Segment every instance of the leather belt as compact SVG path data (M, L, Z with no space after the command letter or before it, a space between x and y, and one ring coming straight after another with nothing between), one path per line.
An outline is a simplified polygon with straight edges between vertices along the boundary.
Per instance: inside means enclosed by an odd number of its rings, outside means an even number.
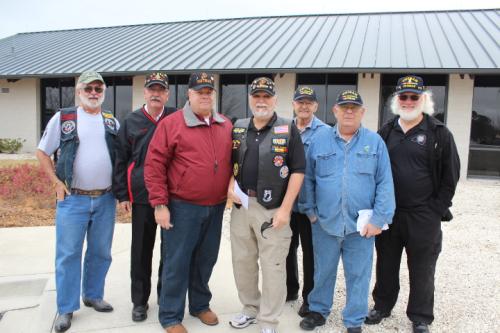
M109 187L105 189L91 190L84 190L76 188L72 188L71 191L72 194L80 195L84 195L93 197L97 197L102 195L110 191L111 189L111 187Z
M257 197L257 192L253 190L247 190L246 192L249 197Z

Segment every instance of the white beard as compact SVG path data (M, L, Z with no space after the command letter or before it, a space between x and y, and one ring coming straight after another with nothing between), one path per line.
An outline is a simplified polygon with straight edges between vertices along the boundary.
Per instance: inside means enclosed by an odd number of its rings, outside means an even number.
M419 117L423 110L423 106L421 103L420 105L410 112L406 111L399 107L398 109L398 113L397 113L400 117L402 119L405 121L412 121Z
M85 106L89 108L94 109L102 105L105 97L104 91L99 98L96 100L91 100L85 96L81 95L80 98L81 103Z

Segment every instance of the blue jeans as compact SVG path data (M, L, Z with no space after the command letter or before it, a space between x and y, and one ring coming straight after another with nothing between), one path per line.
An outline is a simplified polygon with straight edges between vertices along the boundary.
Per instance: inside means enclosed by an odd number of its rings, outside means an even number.
M342 256L346 286L346 304L342 314L343 322L346 327L358 327L362 325L368 312L368 297L372 266L374 242L375 237L365 238L357 232L348 234L344 238L328 235L317 221L312 226L313 247L315 268L314 275L314 287L308 298L310 311L318 312L326 318L330 313L332 305L339 260Z
M82 286L82 294L83 298L99 300L103 298L105 278L111 263L111 248L114 229L116 202L113 194L109 192L97 197L73 194L68 196L62 201L57 201L56 218L56 284L58 313L63 314L73 312L80 308L80 286ZM85 236L87 240L87 247L83 267L83 280L81 259Z
M162 229L162 258L163 262L162 279L162 287L160 292L159 311L159 321L164 328L181 323L184 317L184 312L186 295L188 291L189 309L190 314L197 314L209 308L209 303L212 297L208 284L214 266L217 260L221 236L222 219L226 202L212 206L201 206L178 200L171 200L169 204L170 218L173 227L168 230Z

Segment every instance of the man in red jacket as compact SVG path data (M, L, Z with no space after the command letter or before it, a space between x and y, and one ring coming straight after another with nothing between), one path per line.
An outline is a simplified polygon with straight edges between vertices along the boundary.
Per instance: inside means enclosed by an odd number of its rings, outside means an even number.
M162 236L165 242L162 251L162 259L164 263L162 274L162 286L159 303L159 321L168 333L183 333L187 332L182 323L184 315L186 293L189 289L189 313L208 325L218 325L218 319L215 313L210 310L209 305L212 296L208 286L213 267L217 259L221 235L222 218L227 197L227 189L231 173L232 124L228 119L214 111L213 107L215 98L214 79L213 75L202 72L192 74L189 80L188 101L182 109L161 121L150 143L145 165L145 181L151 205L155 208L155 222L162 227Z

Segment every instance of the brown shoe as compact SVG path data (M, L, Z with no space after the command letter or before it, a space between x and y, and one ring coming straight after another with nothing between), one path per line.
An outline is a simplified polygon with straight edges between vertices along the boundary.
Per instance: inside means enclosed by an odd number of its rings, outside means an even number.
M217 315L211 310L209 309L206 310L201 312L193 315L194 316L199 318L201 322L205 324L210 326L214 326L218 324L219 323Z
M177 325L170 326L165 329L166 333L188 333L188 332L182 324L175 324Z

